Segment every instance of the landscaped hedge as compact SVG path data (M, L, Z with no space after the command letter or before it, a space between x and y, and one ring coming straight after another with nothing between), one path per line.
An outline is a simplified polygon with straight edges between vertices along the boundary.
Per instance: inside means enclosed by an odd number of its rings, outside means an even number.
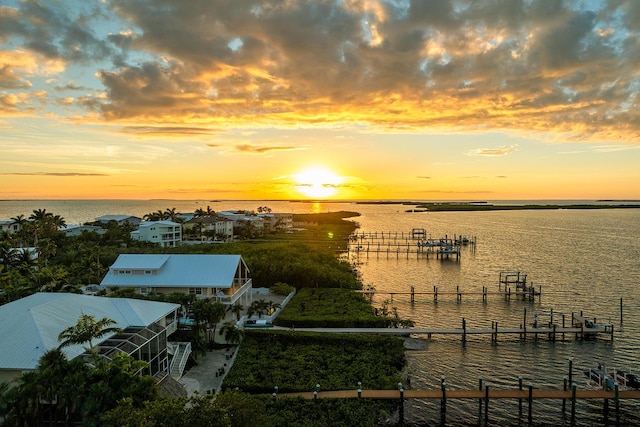
M291 327L366 327L383 328L392 326L395 319L376 316L370 304L363 295L348 289L306 288L300 290L296 295L287 305L274 321L276 325Z
M385 425L398 425L391 418L396 412L399 405L399 400L345 399L320 399L313 401L298 399L270 399L266 404L266 411L267 415L265 425L269 426L308 427L328 427L371 427Z
M235 361L223 384L223 389L236 389L251 393L271 393L276 385L281 392L310 391L315 389L316 384L320 384L321 390L356 389L359 380L364 388L375 389L393 389L401 379L400 373L405 363L403 339L398 337L361 334L355 335L264 330L247 330Z

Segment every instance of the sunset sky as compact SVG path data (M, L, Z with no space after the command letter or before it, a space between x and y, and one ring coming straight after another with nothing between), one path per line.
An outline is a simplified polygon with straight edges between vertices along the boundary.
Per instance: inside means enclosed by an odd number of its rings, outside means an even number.
M578 1L309 0L305 1L60 0L0 0L0 199L168 198L175 199L297 199L304 198L429 200L566 199L640 199L640 0Z

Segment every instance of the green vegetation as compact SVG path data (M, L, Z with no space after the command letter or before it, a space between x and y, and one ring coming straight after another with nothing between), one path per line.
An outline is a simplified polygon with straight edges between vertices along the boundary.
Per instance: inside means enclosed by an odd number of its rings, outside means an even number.
M277 232L264 238L227 244L186 245L171 249L163 248L145 242L131 241L130 234L134 227L129 224L119 225L114 221L105 224L97 222L92 224L101 226L106 230L104 234L84 232L79 236L67 236L57 228L65 223L65 219L39 208L27 219L23 214L11 219L22 228L15 234L0 233L0 304L10 302L36 292L79 292L80 286L100 282L119 254L126 253L176 253L241 254L251 270L254 286L269 287L277 283L287 283L297 288L312 287L328 287L357 289L361 287L349 264L336 258L335 252L346 249L349 235L357 226L354 222L342 220L359 214L352 212L340 212L324 214L294 215L294 220L302 224L304 229L293 233ZM172 208L155 214L170 218L176 211ZM36 251L19 251L17 247L35 247ZM121 294L127 297L138 297L131 294Z
M307 288L299 291L278 316L274 323L281 326L310 327L373 327L381 328L397 326L409 326L411 321L403 321L394 317L387 317L385 312L383 316L376 316L373 308L363 295L347 289Z
M270 394L276 385L281 392L308 391L315 389L316 384L320 384L322 390L356 389L359 380L365 388L378 389L393 389L401 379L400 372L405 363L403 339L397 337L370 335L353 335L280 331L247 330L235 362L228 374L223 385L223 389L239 389L245 392Z
M277 399L266 402L267 420L266 426L315 427L371 427L383 425L397 425L389 419L391 414L396 410L398 405L397 401L362 399L358 400L336 399L321 399L311 402L300 399Z
M18 426L69 425L81 424L87 426L101 425L99 419L101 414L115 407L120 399L130 398L133 406L141 407L143 402L153 400L159 397L155 381L151 376L134 375L147 364L135 360L124 354L116 354L111 362L99 357L94 358L92 367L79 358L69 361L59 348L48 352L43 355L36 370L23 374L14 387L7 388L0 398L0 417L4 417L5 424Z
M320 249L302 242L293 242L279 241L263 242L238 242L222 244L183 246L170 251L162 248L140 251L146 253L205 253L228 254L241 254L250 269L253 282L255 287L270 287L279 282L287 283L299 289L307 287L320 287L360 289L362 285L355 276L350 264L337 259L334 252Z
M154 379L137 374L145 365L126 356L117 356L111 362L95 356L90 366L79 358L68 362L59 348L44 355L37 370L23 375L15 385L0 384L0 415L7 425L47 425L59 424L147 426L163 425L270 426L375 426L388 419L398 402L366 400L323 400L314 402L297 399L271 399L274 384L282 391L308 391L320 383L323 390L355 388L360 380L366 388L396 388L404 362L402 339L395 337L299 333L248 330L245 337L233 322L220 323L225 313L224 308L209 302L196 302L193 295L139 295L129 289L114 291L113 296L171 301L193 310L196 325L190 330L179 330L171 339L190 341L195 356L205 354L216 332L235 344L242 341L239 354L223 386L229 390L214 399L210 396L170 399L160 397ZM293 216L298 230L292 233L277 229L266 237L259 237L247 226L240 234L244 241L226 244L203 244L169 249L130 240L131 225L120 226L114 221L107 224L93 223L107 229L104 234L85 232L80 236L68 237L57 229L65 220L43 209L34 211L28 221L23 215L14 219L23 229L15 234L0 234L0 305L39 291L78 292L81 285L99 282L120 253L172 253L241 254L248 264L255 286L272 288L275 294L286 295L296 288L301 291L284 322L301 326L402 326L399 319L376 316L363 296L352 291L362 288L349 264L338 259L336 253L345 249L357 223L343 219L359 215L353 211ZM98 320L91 318L60 335L62 341L87 344L90 350L103 331L109 329L108 319ZM267 314L276 308L275 304L260 300L248 307L232 306L227 310L238 316L246 309L258 315ZM165 218L177 220L175 208L148 214L148 219ZM20 246L36 246L38 257L12 249ZM245 392L268 394L263 397L230 391L236 387ZM214 216L210 208L197 213L198 217ZM268 207L260 207L257 211L270 212Z
M227 391L217 395L195 396L191 398L163 399L148 401L141 407L135 406L130 398L121 400L116 408L103 415L102 422L105 426L140 427L173 426L224 427L277 427L286 426L327 427L369 427L378 426L389 418L389 414L393 411L395 403L391 401L327 399L311 402L300 399L274 399L264 396L258 396L232 391Z
M277 282L270 287L270 292L276 295L285 296L289 295L289 294L295 290L295 287L294 287L282 282Z

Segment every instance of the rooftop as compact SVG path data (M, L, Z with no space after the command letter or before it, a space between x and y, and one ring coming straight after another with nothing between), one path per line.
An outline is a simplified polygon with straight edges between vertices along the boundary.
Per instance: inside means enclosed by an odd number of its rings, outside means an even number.
M99 319L106 317L116 322L113 326L123 329L130 327L143 327L153 324L179 308L177 304L122 298L110 298L87 295L63 293L37 293L16 301L0 306L0 349L0 369L34 369L42 355L47 351L59 347L58 334L67 327L75 325L81 314L89 314ZM62 349L68 359L72 359L85 352L84 345L72 345ZM105 336L102 340L108 339L112 335Z

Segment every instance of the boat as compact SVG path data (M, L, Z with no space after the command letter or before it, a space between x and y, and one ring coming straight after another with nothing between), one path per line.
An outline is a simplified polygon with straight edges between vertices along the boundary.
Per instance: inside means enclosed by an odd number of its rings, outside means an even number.
M611 373L620 385L630 389L640 390L640 379L636 375L626 371L620 370L615 370Z
M600 387L610 389L614 389L617 382L619 388L640 390L640 378L634 374L627 371L614 369L605 369L602 364L599 364L597 368L592 368L584 372L591 382Z
M615 387L616 381L614 380L614 376L610 375L602 365L603 364L599 364L597 368L592 368L588 370L584 371L584 373L589 379L589 380L600 388L607 389L614 389Z

